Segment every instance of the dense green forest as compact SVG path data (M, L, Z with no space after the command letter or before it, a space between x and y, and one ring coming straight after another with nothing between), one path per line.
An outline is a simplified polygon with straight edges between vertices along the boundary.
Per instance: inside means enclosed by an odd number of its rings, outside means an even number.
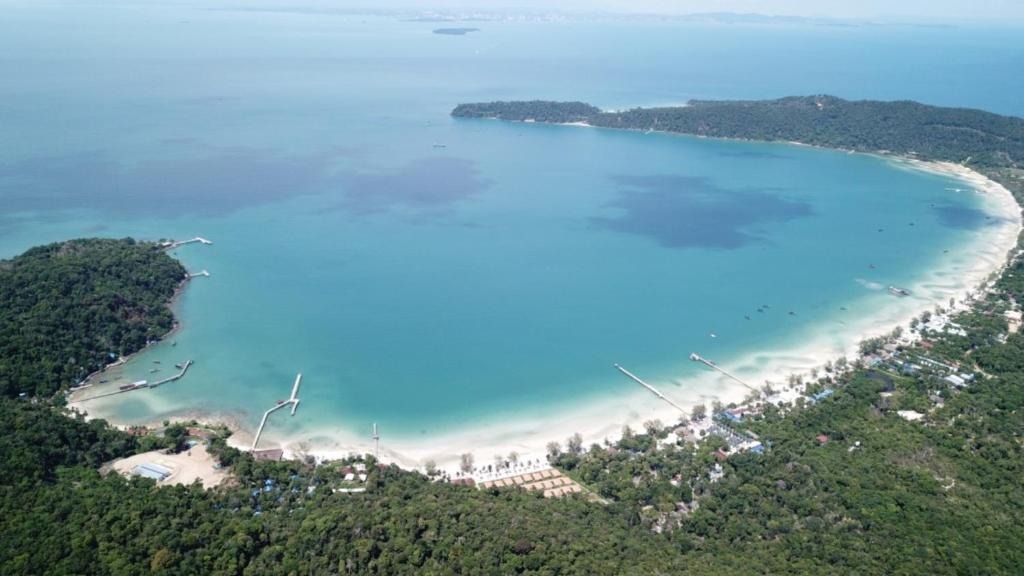
M696 444L671 436L675 423L653 423L615 443L585 448L570 440L564 452L554 446L552 462L588 489L585 495L550 500L518 489L478 489L453 485L363 458L368 474L363 493L341 493L344 463L257 462L215 438L210 450L232 469L233 480L213 490L178 486L159 487L149 480L100 474L100 462L155 447L175 448L178 439L129 436L102 423L67 416L49 394L77 376L59 369L49 374L56 380L12 387L34 393L24 398L0 397L0 462L0 574L709 574L1020 574L1024 559L1024 336L1010 331L1004 314L1024 299L1024 262L1015 258L990 295L954 319L966 332L927 334L928 347L900 347L887 362L829 369L811 387L836 391L816 403L803 399L730 424L737 434L755 434L765 445L764 453L716 454L726 441L713 434ZM68 293L133 294L136 310L162 310L183 272L164 255L128 241L80 241L41 248L4 264L0 292L20 297L0 299L0 332L32 345L30 365L64 366L69 346L106 353L112 333L72 321L38 328L22 319L33 311L64 307ZM990 147L968 155L994 159L987 169L1015 181L1019 130L997 123L975 135ZM100 274L105 257L85 256L78 278L94 280L60 289L67 264L57 255L89 246L128 252L111 264L121 271ZM910 360L924 354L977 374L969 385L955 388L933 369L905 370ZM33 278L41 279L30 308L23 304L35 284L7 273L29 255ZM891 124L890 139L917 142L910 120ZM3 367L29 354L17 346L1 348ZM756 121L744 137L799 140L782 134L768 138ZM819 108L812 100L796 99L797 117ZM928 149L917 143L916 151L941 160L940 144ZM51 339L19 333L46 328ZM111 318L135 318L114 305ZM922 414L915 422L899 415L908 409ZM559 118L557 106L545 113Z
M21 394L48 396L59 389L73 384L117 358L136 352L171 329L174 320L167 304L186 274L184 268L155 244L123 240L73 240L34 248L11 260L0 261L0 395L9 397Z
M256 462L219 442L213 450L233 466L235 481L212 491L191 487L158 487L150 480L98 474L100 461L153 447L101 423L67 417L43 400L0 399L0 425L8 432L0 443L0 573L9 574L695 574L1016 574L1024 563L1024 410L1024 335L1007 335L1001 312L1024 293L1024 264L1017 262L1000 283L998 292L960 320L970 333L933 338L944 359L975 363L989 376L957 392L930 374L902 375L882 366L826 375L823 384L835 387L836 394L813 405L800 400L784 414L774 407L736 427L757 433L769 447L765 454L739 453L720 463L720 478L712 479L719 440L711 436L699 445L664 441L670 426L631 433L616 445L574 447L555 457L556 464L590 489L597 499L578 497L552 500L514 489L480 490L433 481L418 473L378 466L370 457L365 494L337 493L342 474L339 464ZM907 422L894 411L919 406L928 413L925 421ZM929 396L938 390L943 404L932 406Z

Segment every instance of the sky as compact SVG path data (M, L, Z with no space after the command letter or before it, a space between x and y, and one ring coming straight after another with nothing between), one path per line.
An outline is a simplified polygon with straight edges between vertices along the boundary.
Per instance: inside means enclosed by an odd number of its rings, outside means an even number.
M51 4L180 4L193 6L267 8L291 10L362 10L380 11L397 10L417 12L446 11L601 13L682 15L700 13L721 12L834 19L851 19L884 22L995 22L1005 24L1024 24L1024 0L557 0L246 0L42 0ZM20 0L0 0L0 9L6 4L17 4Z
M237 4L254 3L288 5L311 5L340 8L371 7L377 9L397 8L427 11L434 10L474 9L484 11L505 11L518 8L533 11L647 13L679 15L712 12L728 12L844 19L863 19L931 22L964 20L1005 22L1009 20L1024 22L1024 0L561 0L557 1L545 0L227 0ZM199 4L205 0L193 0Z
M701 12L737 12L816 17L843 18L888 18L938 20L967 18L997 20L1007 18L1024 19L1024 0L569 0L561 4L595 7L600 6L612 11L631 12L642 11L673 14Z

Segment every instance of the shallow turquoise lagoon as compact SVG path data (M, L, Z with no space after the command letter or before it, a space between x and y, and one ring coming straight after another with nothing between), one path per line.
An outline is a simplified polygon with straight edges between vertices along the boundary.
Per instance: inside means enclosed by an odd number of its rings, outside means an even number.
M357 15L157 8L148 10L14 5L0 24L0 104L7 136L0 141L0 253L8 257L38 243L88 235L213 239L214 246L185 246L174 252L189 268L213 273L192 283L177 306L183 329L127 366L124 379L156 379L187 358L197 362L185 379L157 390L125 395L95 410L120 420L148 421L186 412L229 413L254 426L263 410L287 395L294 373L304 372L302 417L275 424L277 434L298 434L331 426L362 434L374 421L399 438L437 434L520 414L556 414L604 398L636 392L610 365L619 362L686 399L686 381L703 373L686 358L693 350L727 364L759 350L795 346L824 324L837 329L892 302L884 285L914 285L936 268L957 269L950 256L999 221L986 211L982 199L948 178L900 169L883 159L807 148L566 127L451 120L447 113L457 102L504 98L573 98L608 107L673 103L696 97L765 97L829 91L851 97L911 98L1018 113L1019 75L975 71L976 54L988 54L988 67L1011 69L1022 53L1020 39L1002 31L841 29L599 23L487 23L478 34L456 37L432 35L431 24ZM888 47L879 67L861 52Z

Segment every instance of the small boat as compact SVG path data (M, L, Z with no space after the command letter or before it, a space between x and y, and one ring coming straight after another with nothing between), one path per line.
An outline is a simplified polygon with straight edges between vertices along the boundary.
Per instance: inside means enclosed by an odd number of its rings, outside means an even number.
M910 291L899 287L890 285L887 290L893 295L901 297L905 297L910 295Z
M174 367L178 369L182 369L182 365L178 363L177 363L173 365L175 366Z
M161 361L157 360L156 360L151 361L155 364L161 364Z
M788 313L790 316L794 316L797 314L793 311L789 311Z
M155 373L159 371L159 368L154 368L150 370L149 373Z
M709 333L709 336L712 338L717 338L717 336L716 334L712 332L713 333Z
M751 317L749 315L745 315L744 318L747 320L751 320Z

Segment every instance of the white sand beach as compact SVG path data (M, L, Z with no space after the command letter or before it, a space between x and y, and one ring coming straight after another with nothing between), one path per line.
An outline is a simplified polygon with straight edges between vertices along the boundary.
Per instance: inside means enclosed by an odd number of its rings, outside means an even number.
M756 389L769 382L780 391L792 374L804 376L839 358L853 359L862 340L888 333L937 306L947 306L951 298L960 301L979 288L1001 270L1021 231L1021 209L1008 189L961 165L886 157L894 166L955 177L965 185L963 192L981 195L986 210L997 222L981 230L973 242L943 255L937 268L909 288L911 296L900 298L882 294L885 287L875 286L876 312L851 320L836 316L792 336L797 345L782 343L721 365ZM570 409L505 413L488 422L445 434L411 438L393 438L385 435L381 443L381 459L408 468L422 468L428 461L456 477L461 454L472 453L477 466L486 466L514 452L521 462L544 461L548 442L562 442L577 432L583 437L584 445L618 439L625 425L640 429L645 421L656 419L667 425L679 421L679 411L640 386L624 379L621 395L589 399ZM260 448L280 446L290 455L299 453L327 459L373 452L374 446L369 434L359 435L341 427L310 430L298 437L280 438L269 428L265 433ZM687 410L698 404L741 402L751 390L709 369L696 378L651 381L664 395ZM251 422L231 414L210 414L196 408L174 419L224 423L236 432L231 443L244 450L251 446ZM78 404L73 397L71 405L88 412L91 403ZM626 366L643 378L643 367Z
M808 377L812 370L819 370L827 363L843 357L853 359L862 340L890 333L897 326L907 327L914 318L939 306L947 306L951 298L960 302L981 287L1004 267L1021 231L1021 208L1007 188L968 168L957 164L890 158L895 166L955 177L973 192L983 197L986 211L1004 222L981 231L973 243L945 256L943 265L909 288L912 295L904 298L888 297L875 314L850 321L823 323L798 337L802 345L763 350L722 366L756 388L768 382L780 390L792 374ZM423 439L384 441L381 450L382 459L406 467L421 467L429 460L454 476L458 471L460 454L472 453L477 466L494 463L495 457L517 452L520 461L544 460L548 442L557 441L563 444L570 435L580 433L586 445L619 439L624 425L640 430L644 422L655 418L668 425L678 421L680 412L641 387L624 381L623 393L618 397L596 400L552 418L531 414L509 414L490 425ZM651 381L661 392L685 409L716 400L726 404L743 400L750 390L722 375L708 370L703 376L678 382ZM320 430L309 438L288 440L280 443L289 452L300 442L310 453L326 459L372 451L373 446L367 437L357 437L342 429Z

